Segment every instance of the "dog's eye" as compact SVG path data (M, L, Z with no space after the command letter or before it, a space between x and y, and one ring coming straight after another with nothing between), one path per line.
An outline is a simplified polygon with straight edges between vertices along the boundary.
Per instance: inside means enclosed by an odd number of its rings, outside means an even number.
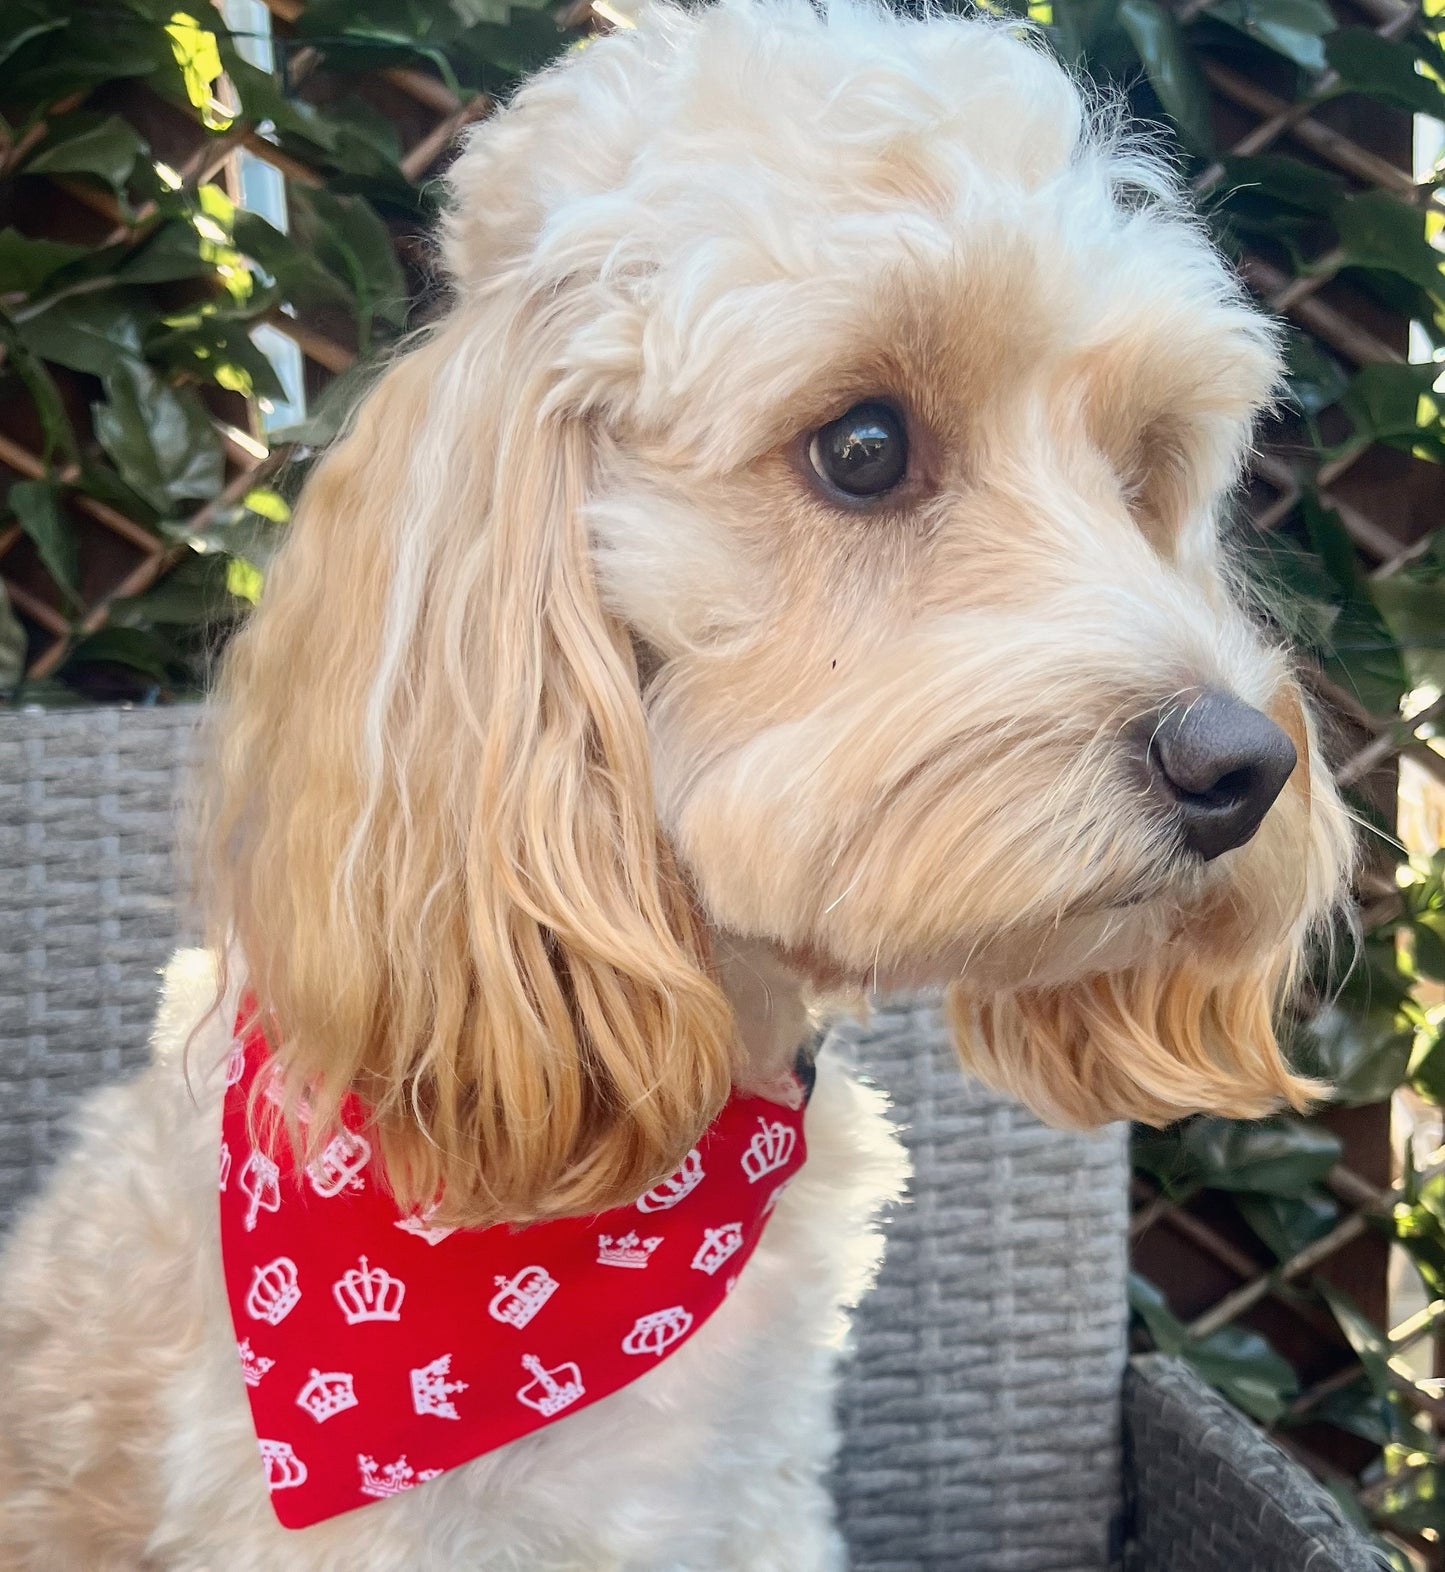
M852 406L846 413L818 430L811 440L808 457L816 473L830 487L848 497L860 499L875 498L895 488L905 476L908 460L907 430L902 415L887 402L869 401Z

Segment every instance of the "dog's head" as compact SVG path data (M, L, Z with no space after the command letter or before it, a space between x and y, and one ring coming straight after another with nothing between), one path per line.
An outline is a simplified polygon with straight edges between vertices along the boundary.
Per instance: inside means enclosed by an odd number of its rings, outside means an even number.
M1287 660L1244 616L1218 546L1218 516L1278 370L1272 330L1247 304L1155 161L1122 138L1037 42L992 22L900 20L869 8L732 0L702 13L661 10L540 77L474 136L453 169L444 248L455 300L427 341L393 365L311 482L258 614L231 654L209 835L213 904L275 1022L285 1066L324 1112L350 1087L375 1105L395 1183L409 1199L437 1193L472 1220L591 1210L633 1197L677 1161L724 1098L737 1065L734 1024L708 952L713 931L760 939L824 986L950 982L961 1045L986 1074L1058 1120L1168 1119L1199 1107L1250 1115L1307 1092L1281 1061L1270 1018L1308 930L1334 900L1348 855L1343 816Z

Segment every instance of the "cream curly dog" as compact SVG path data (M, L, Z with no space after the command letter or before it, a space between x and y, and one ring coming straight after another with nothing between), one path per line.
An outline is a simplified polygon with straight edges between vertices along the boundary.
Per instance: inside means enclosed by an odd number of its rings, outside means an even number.
M630 1205L684 1161L736 1087L777 1093L818 996L946 982L960 1045L977 1070L1057 1122L1172 1118L1201 1107L1249 1116L1310 1095L1281 1060L1270 1020L1305 940L1335 899L1349 857L1344 817L1286 658L1254 629L1221 557L1216 520L1278 373L1274 340L1189 216L1168 170L1088 101L1038 40L990 20L902 20L862 4L732 0L699 12L661 8L542 74L473 136L452 170L443 244L453 295L446 317L388 371L310 482L258 613L227 659L202 816L211 948L173 967L148 1072L88 1105L76 1148L8 1246L0 1289L0 1566L7 1572L477 1572L807 1572L844 1564L825 1491L834 1347L878 1252L870 1223L904 1167L877 1100L824 1058L806 1118L809 1155L728 1298L686 1344L618 1392L422 1484L298 1530L280 1527L267 1494L223 1285L215 1206L222 1070L243 988L258 1002L291 1128L312 1155L355 1095L397 1205L454 1228L572 1217Z

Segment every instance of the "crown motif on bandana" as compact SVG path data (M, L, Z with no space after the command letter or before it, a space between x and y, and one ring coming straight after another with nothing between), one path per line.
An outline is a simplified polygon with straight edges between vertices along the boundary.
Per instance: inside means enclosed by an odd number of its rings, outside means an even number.
M468 1382L449 1381L452 1355L445 1352L425 1367L410 1370L410 1383L414 1409L417 1414L455 1420L461 1417L451 1398L452 1394L467 1391Z
M743 1246L744 1234L740 1223L732 1222L718 1227L705 1229L702 1242L699 1246L691 1262L691 1267L711 1276Z
M249 1387L259 1386L266 1373L274 1367L275 1360L255 1354L251 1346L250 1338L239 1341L238 1350L245 1384Z
M367 1256L359 1257L359 1266L349 1269L333 1286L333 1296L349 1325L370 1321L398 1321L406 1290L404 1283L381 1267L369 1267Z
M314 1193L323 1198L332 1198L346 1190L358 1190L364 1187L363 1173L371 1157L371 1144L360 1134L342 1128L328 1143L321 1153L305 1170Z
M245 1303L246 1310L251 1317L273 1326L279 1325L301 1300L296 1264L288 1257L280 1256L263 1267L255 1267Z
M599 1264L622 1268L646 1269L654 1252L663 1241L662 1235L641 1239L634 1230L615 1238L607 1234L599 1234L597 1260Z
M749 1181L754 1183L785 1166L792 1156L797 1138L795 1129L779 1121L770 1121L760 1117L758 1130L753 1136L741 1160L741 1166Z
M420 1213L403 1218L393 1223L396 1228L420 1238L430 1246L435 1246L458 1231L455 1227L434 1225L433 1220L437 1208L433 1206Z
M270 1157L253 1149L242 1168L238 1181L241 1189L250 1199L243 1225L248 1232L254 1230L261 1211L276 1213L280 1206L279 1167Z
M622 1340L621 1347L627 1354L659 1356L686 1334L693 1324L693 1314L681 1306L675 1306L638 1317L631 1330Z
M521 1269L509 1279L499 1275L493 1278L499 1289L489 1302L488 1311L494 1319L520 1329L528 1324L557 1289L560 1284L540 1265L530 1265Z
M323 1373L313 1368L310 1372L310 1378L296 1398L296 1403L320 1424L348 1409L359 1406L354 1390L354 1377L346 1372L333 1372Z
M374 1459L364 1454L358 1454L357 1461L360 1474L360 1489L362 1493L373 1498L382 1499L398 1495L438 1476L443 1470L433 1469L417 1471L412 1469L404 1454L389 1464L378 1466Z
M556 1415L586 1394L578 1365L570 1362L548 1369L533 1355L522 1356L522 1364L535 1378L516 1392L519 1401L548 1417Z
M637 1209L644 1213L667 1210L678 1204L696 1189L705 1176L699 1152L694 1147L687 1155L675 1173L644 1194L636 1203Z
M308 1476L306 1465L295 1453L289 1443L282 1441L259 1439L258 1444L263 1463L267 1488L271 1492L297 1487L305 1483Z

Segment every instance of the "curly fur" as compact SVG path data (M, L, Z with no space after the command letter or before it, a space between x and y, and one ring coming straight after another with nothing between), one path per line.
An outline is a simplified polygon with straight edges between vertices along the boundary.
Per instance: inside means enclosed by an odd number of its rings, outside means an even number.
M201 1083L226 1036L203 998L251 987L314 1141L351 1090L373 1107L389 1176L404 1205L442 1196L444 1220L474 1225L594 1211L630 1200L677 1164L736 1083L767 1084L802 1032L804 993L947 983L962 1052L981 1072L1059 1122L1171 1118L1198 1108L1251 1115L1312 1093L1281 1059L1272 1020L1302 951L1348 872L1346 824L1289 660L1246 617L1219 542L1218 517L1279 372L1274 336L1204 239L1166 166L1088 99L1027 30L989 20L900 19L865 4L728 0L706 11L652 10L637 29L580 48L474 133L452 170L442 249L454 290L444 319L390 367L308 485L259 611L228 656L201 803L202 888L219 979L188 972L163 1014L154 1069L91 1106L74 1156L11 1245L0 1290L0 1569L627 1569L636 1572L831 1568L839 1556L819 1478L832 1442L826 1395L840 1309L858 1289L874 1210L899 1184L900 1157L872 1100L828 1070L809 1124L813 1157L733 1299L690 1345L633 1388L416 1493L289 1536L265 1504L220 1295L212 1193L216 1097L186 1100L176 1046L189 1034ZM1137 726L1203 685L1231 689L1291 733L1301 764L1251 842L1206 865L1186 856L1139 781ZM860 399L886 395L908 414L917 462L895 498L867 513L838 506L809 478L807 436Z

